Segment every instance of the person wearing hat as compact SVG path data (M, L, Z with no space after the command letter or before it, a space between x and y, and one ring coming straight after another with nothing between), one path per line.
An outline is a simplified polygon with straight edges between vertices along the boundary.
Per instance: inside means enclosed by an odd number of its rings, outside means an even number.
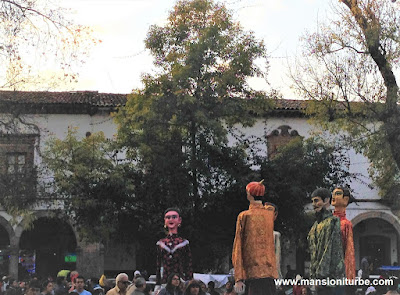
M340 222L339 218L333 215L327 208L330 202L331 194L329 190L322 188L317 188L311 195L312 204L315 212L316 220L308 234L307 241L308 239L310 254L310 279L324 279L328 278L333 279L341 279L345 277L345 273L342 242L341 239ZM332 290L331 286L317 286L317 294L330 294Z
M263 202L265 191L265 187L262 180L259 182L251 182L246 187L246 196L250 204L249 209L240 213L237 219L236 230L232 254L232 262L234 267L235 281L235 289L238 293L242 293L245 285L246 291L248 295L276 294L276 289L274 279L278 278L278 273L276 263L273 228L274 229L275 210L273 205L268 205L264 207Z
M191 280L193 276L191 253L189 241L179 236L178 235L178 229L181 225L182 221L180 214L180 210L176 208L168 208L164 213L164 228L168 230L168 234L165 238L161 239L156 243L157 247L157 264L156 281L157 285L166 284L168 276L172 273L177 273L185 280Z
M346 208L353 200L351 195L349 189L342 187L337 187L333 190L332 194L331 205L335 207L333 215L338 217L340 219L340 223L342 243L344 254L344 259L346 278L349 279L355 279L356 273L355 255L353 235L353 227L351 222L346 217Z

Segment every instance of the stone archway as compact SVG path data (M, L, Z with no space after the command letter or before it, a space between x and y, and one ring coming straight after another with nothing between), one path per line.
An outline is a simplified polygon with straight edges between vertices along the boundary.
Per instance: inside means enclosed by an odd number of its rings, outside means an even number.
M37 220L45 218L50 219L57 219L61 220L70 227L76 242L75 255L76 253L76 264L64 264L63 268L71 269L73 268L86 277L100 277L104 270L104 246L100 243L88 243L82 240L78 233L77 229L72 224L74 223L68 218L63 217L63 218L55 216L54 211L39 210L34 212ZM17 253L24 249L20 249L21 239L25 230L23 227L22 222L15 228L15 241ZM10 263L10 268L16 269L15 273L17 278L18 270L18 255L16 255L16 259L12 266Z
M76 258L78 246L78 242L76 237L76 233L71 225L66 221L60 218L52 216L47 212L37 212L37 218L33 223L33 228L25 230L19 226L18 230L19 241L18 245L21 258L18 266L19 278L22 278L28 274L33 272L44 277L50 275L55 277L58 271L62 269L76 269Z
M362 221L368 219L374 218L378 218L382 219L386 221L394 226L398 234L400 235L400 222L398 218L393 215L393 214L381 211L368 211L370 212L365 212L358 215L354 217L351 221L353 225L353 227L355 226Z
M400 221L391 212L377 211L370 211L358 215L352 219L356 257L356 265L359 269L361 257L367 256L371 256L376 268L382 265L391 265L394 261L399 262L399 254L398 243L400 235Z

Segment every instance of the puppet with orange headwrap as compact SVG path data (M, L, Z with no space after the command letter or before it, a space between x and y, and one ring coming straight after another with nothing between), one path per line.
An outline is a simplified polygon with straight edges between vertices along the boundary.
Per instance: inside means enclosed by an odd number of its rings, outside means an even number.
M278 277L276 262L273 230L274 230L275 211L274 206L269 205L263 206L263 200L265 192L265 186L260 182L251 182L246 187L247 198L250 203L249 209L240 213L237 219L236 232L233 248L232 257L232 261L235 272L235 289L239 292L243 290L245 282L248 295L276 294L276 290L275 286L274 279Z

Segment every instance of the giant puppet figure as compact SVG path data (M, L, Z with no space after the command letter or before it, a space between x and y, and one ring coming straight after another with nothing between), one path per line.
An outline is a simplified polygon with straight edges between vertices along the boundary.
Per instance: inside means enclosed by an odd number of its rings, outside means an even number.
M191 251L189 245L189 241L178 236L178 229L181 225L182 220L179 209L175 208L170 208L164 211L164 227L168 230L168 234L165 238L161 239L156 243L157 247L157 271L156 276L157 284L165 284L169 275L172 273L178 273L180 277L186 280L191 280L193 275L192 266Z
M349 190L346 188L340 187L336 187L333 191L332 195L331 204L335 207L333 215L338 217L340 219L341 235L344 254L344 259L346 278L349 279L355 279L356 272L355 259L355 254L353 236L353 230L352 223L346 217L346 208L353 200Z
M273 206L268 205L264 207L262 200L265 193L265 188L262 182L251 182L246 187L247 200L250 202L249 209L240 213L237 219L236 231L233 248L232 259L235 275L235 290L242 291L245 283L247 295L254 295L275 294L276 290L274 280L278 275L276 264L273 229L274 229L275 210Z
M339 278L340 279L345 277L344 268L343 250L342 245L340 227L340 221L338 217L332 215L332 213L327 208L329 205L331 194L328 189L318 188L312 193L311 197L316 217L316 220L311 229L307 237L309 245L311 259L310 264L310 279L324 279L328 278L333 279ZM331 288L324 286L317 286L317 294L329 294L332 292Z

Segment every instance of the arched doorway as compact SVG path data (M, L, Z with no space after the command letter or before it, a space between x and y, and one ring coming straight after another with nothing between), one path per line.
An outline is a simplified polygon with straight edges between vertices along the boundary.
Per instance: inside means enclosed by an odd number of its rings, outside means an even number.
M363 257L370 257L375 269L383 265L392 265L393 262L398 261L398 234L396 229L392 224L385 220L380 218L369 218L361 221L356 224L353 229L354 237L357 267L360 267L360 262Z
M28 273L35 273L40 276L51 276L55 277L58 271L62 269L76 269L76 255L77 241L71 226L66 222L56 218L41 217L34 222L31 230L23 231L20 240L20 252L19 277L22 278Z

